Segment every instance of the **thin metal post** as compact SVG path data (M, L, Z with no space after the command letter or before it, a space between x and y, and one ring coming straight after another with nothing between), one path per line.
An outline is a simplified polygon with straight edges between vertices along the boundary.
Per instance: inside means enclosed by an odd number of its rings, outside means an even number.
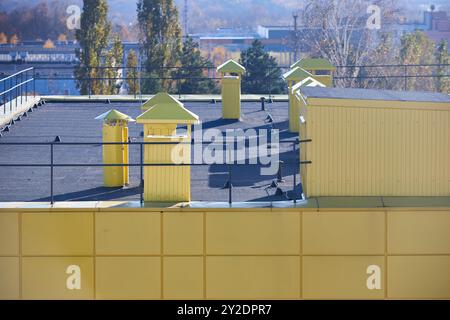
M22 107L23 102L22 98L23 100L23 73L21 73L20 76L20 85L19 89L20 97L20 103Z
M232 202L232 187L233 189L232 180L232 166L230 163L229 168L229 203L231 206Z
M25 86L25 100L27 103L28 91L28 71L26 71L25 74L25 83L26 81Z
M133 67L133 77L134 89L133 87L134 91L133 89L134 93L134 99L136 99L137 95L136 79L137 71L137 67Z
M407 67L405 64L404 69L404 91L407 91Z
M36 73L34 67L33 69L33 96L35 99L36 95Z
M229 158L228 160L230 161L229 166L229 175L228 179L229 189L229 203L230 205L233 203L232 198L232 191L233 187L232 180L232 166L231 162L232 158L232 149L235 149L230 147L229 148Z
M51 162L50 166L51 170L51 191L51 203L53 206L54 202L54 145L52 142L50 145L51 149L51 153L50 151L51 157Z
M297 183L296 178L296 170L294 170L293 173L293 191L294 201L295 205L297 203L296 188ZM293 142L293 150L295 156L296 148L296 142L297 141ZM301 158L300 160L299 158L299 164L300 162Z
M140 200L141 204L144 203L144 187L143 170L143 162L144 156L143 147L143 143L141 143L140 146Z

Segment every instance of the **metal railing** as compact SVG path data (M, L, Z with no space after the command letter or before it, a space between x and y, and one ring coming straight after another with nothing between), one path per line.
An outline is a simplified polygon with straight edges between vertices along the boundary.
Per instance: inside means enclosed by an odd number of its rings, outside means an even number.
M215 85L215 92L204 92L208 94L217 94L219 89L218 83L221 79L217 72L216 67L209 66L199 67L160 67L149 70L141 66L133 67L87 67L88 78L76 79L74 72L75 66L55 66L45 67L39 66L35 68L37 81L44 81L48 83L65 81L70 83L75 90L77 84L84 82L87 89L86 94L90 96L94 94L93 85L102 85L106 82L117 81L122 83L122 88L127 88L129 83L138 89L128 93L137 98L142 91L145 81L152 80L166 81L171 83L167 90L173 94L199 94L199 92L187 92L182 90L183 81L213 81ZM410 80L425 79L446 79L450 80L450 64L413 64L409 65L395 64L388 64L384 65L347 65L337 66L333 79L335 86L339 86L341 82L351 82L351 86L369 88L407 90L410 85ZM287 86L283 86L280 92L280 86L275 84L281 79L272 75L276 72L284 73L290 69L286 66L278 66L268 70L267 75L261 78L256 78L250 81L258 83L261 90L270 95L278 93L287 93ZM183 71L202 70L204 77L191 77L183 75ZM114 77L103 76L107 70L122 71L122 75ZM246 92L243 86L243 93L253 94L262 92ZM112 94L105 91L96 94ZM46 94L53 94L50 92L42 92ZM90 77L92 73L98 75ZM418 85L420 90L420 82ZM376 82L385 81L381 83Z
M36 96L35 81L35 68L27 68L4 78L0 79L0 86L2 86L2 90L0 94L0 103L3 107L3 114L7 114L7 109L9 106L9 112L11 113L15 110L17 110L18 106L23 104L24 100L26 103L30 94L34 97ZM29 89L33 90L30 93Z
M193 140L190 142L100 142L5 142L0 143L0 146L47 146L50 150L50 156L49 163L41 163L43 164L33 163L26 164L18 163L0 163L0 167L11 168L11 167L22 168L50 168L50 200L51 204L55 204L54 183L54 168L61 168L92 167L138 167L140 179L140 202L144 204L144 167L172 167L183 166L194 167L211 166L211 164L197 163L174 164L166 163L150 164L144 162L144 146L149 145L174 145L187 144L194 145L197 143ZM55 146L104 146L106 145L131 146L139 146L139 163L117 164L91 163L86 164L80 163L65 163L63 164L55 163ZM233 204L233 189L232 176L233 166L258 166L259 164L224 163L228 168L228 179L227 183L228 189L228 203ZM311 161L301 161L297 155L293 164L296 169L293 173L293 187L292 191L294 195L292 201L296 204L301 197L297 197L295 194L297 183L297 174L300 174L300 165L311 164ZM301 140L297 139L292 141L279 141L280 144L292 144L292 152L299 155L297 148L298 145L300 149L301 144L312 142L310 139ZM201 145L211 145L215 143L202 142ZM230 143L224 143L221 145L230 145ZM281 176L281 171L279 171L277 176Z

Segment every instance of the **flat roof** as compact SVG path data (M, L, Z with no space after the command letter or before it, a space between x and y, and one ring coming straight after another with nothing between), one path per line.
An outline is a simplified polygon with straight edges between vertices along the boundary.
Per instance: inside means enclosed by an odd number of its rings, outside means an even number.
M94 118L109 110L115 109L135 118L142 113L140 103L127 101L108 103L101 101L87 103L82 101L76 102L61 102L47 103L10 127L10 132L4 132L0 140L0 164L14 163L27 164L50 164L50 146L1 145L8 142L52 142L58 135L63 142L82 142L97 143L102 141L102 123ZM54 167L54 193L56 201L105 201L118 200L135 201L140 199L140 167L130 167L130 185L124 188L103 188L103 167ZM297 140L297 134L288 133L288 102L265 103L268 111L261 111L261 102L242 102L242 121L221 120L221 103L199 102L184 102L185 107L199 116L203 124L203 130L213 128L222 130L231 129L270 129L271 125L265 121L269 113L274 120L274 128L280 130L280 140L290 142ZM50 167L0 167L0 202L23 201L46 202L50 201ZM232 171L233 201L244 202L285 201L287 196L275 194L276 189L266 189L277 176L261 176L260 170L263 165L246 165L234 165ZM228 165L215 164L206 166L192 166L191 171L191 193L193 201L227 202L229 189L223 188L228 180ZM102 162L102 145L76 146L60 145L56 144L54 148L54 164L98 164ZM292 197L294 174L296 175L296 194L300 197L298 166L298 149L293 151L291 142L280 146L280 160L284 161L283 170L284 181L278 185ZM133 123L129 125L130 137L133 142L142 142L143 125ZM139 145L130 146L130 163L140 163Z
M333 88L311 87L305 87L301 89L302 95L306 98L337 99L373 100L397 101L412 102L423 102L446 103L450 103L450 95L441 93L408 91L381 90L352 88Z

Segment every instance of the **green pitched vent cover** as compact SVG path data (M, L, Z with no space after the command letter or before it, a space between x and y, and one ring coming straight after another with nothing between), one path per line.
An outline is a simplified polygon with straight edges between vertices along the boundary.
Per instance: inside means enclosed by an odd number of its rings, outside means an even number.
M307 71L302 68L298 67L295 67L283 75L283 79L287 81L299 81L305 79L309 77L313 77L313 75Z
M231 59L221 65L217 68L217 71L223 73L223 74L228 73L230 73L243 74L246 70L243 66Z
M147 110L158 104L166 104L175 103L181 105L179 106L183 106L183 104L178 100L167 93L163 92L159 93L158 93L144 103L141 108L143 110Z
M336 67L330 63L327 59L321 58L303 58L292 65L291 68L300 67L306 70L324 70L335 71Z
M185 108L183 104L175 98L171 97L173 100L167 102L163 102L156 104L136 118L138 123L166 123L189 124L195 124L199 122L199 117L195 114Z
M105 122L121 122L119 121L126 122L134 122L136 121L129 116L123 113L118 111L119 110L112 109L100 115L95 118L97 120L101 120Z

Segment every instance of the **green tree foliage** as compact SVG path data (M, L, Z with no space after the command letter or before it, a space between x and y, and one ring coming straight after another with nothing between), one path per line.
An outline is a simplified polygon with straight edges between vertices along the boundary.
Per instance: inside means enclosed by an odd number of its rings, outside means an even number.
M123 59L123 45L118 35L111 37L112 26L107 17L108 13L108 5L106 0L85 0L84 2L80 28L76 33L76 39L79 41L80 49L77 53L79 59L79 63L75 69L75 74L77 81L77 86L82 94L118 94L120 90L120 85L117 80L120 75ZM111 49L109 47L111 41Z
M278 67L276 60L265 51L264 46L259 40L255 40L250 48L241 52L240 63L247 69L242 79L242 93L262 94L267 93L275 94L282 93L285 85L281 78L281 71Z
M103 87L103 94L118 94L120 90L120 83L118 83L117 79L120 75L120 69L118 69L122 66L123 56L123 46L120 39L117 35L113 37L112 48L106 53L104 73L104 77L108 79L103 82L104 89Z
M81 17L80 29L76 31L76 38L80 45L80 50L76 53L79 59L79 63L75 70L75 75L77 79L77 86L82 94L87 94L89 91L89 86L92 94L101 94L103 90L103 85L101 80L93 80L89 82L87 79L101 78L103 76L101 67L103 66L103 58L108 48L111 25L107 18L108 6L106 0L85 0Z
M201 56L198 43L191 38L187 38L183 45L180 61L181 68L174 72L174 77L178 82L178 89L180 93L187 94L192 94L217 93L218 89L215 82L207 76L208 68L212 68L213 66L211 62L205 58Z
M437 72L438 77L436 83L436 88L439 92L446 93L450 93L450 79L444 76L449 74L449 70L450 70L449 66L439 66ZM447 41L443 40L439 43L436 53L436 63L442 65L449 64L450 60L450 57L448 53L448 46Z
M144 59L144 66L146 72L142 90L148 93L155 93L162 90L169 90L172 83L166 78L170 78L171 71L163 67L175 66L179 58L182 46L181 37L182 33L179 21L178 11L172 0L139 0L137 3L137 15L140 32L140 40L142 47L142 55Z
M137 71L138 63L138 58L136 53L134 50L130 50L127 57L126 63L127 75L127 79L128 93L131 94L139 94L140 89L139 88L139 78L140 74L138 70Z
M428 35L421 31L415 31L414 33L406 34L401 38L400 59L400 64L410 65L411 64L417 65L418 64L432 64L434 61L434 42L426 36ZM406 90L433 90L434 88L433 78L408 78L406 84ZM428 66L420 66L416 67L408 67L408 75L431 74L432 69Z

